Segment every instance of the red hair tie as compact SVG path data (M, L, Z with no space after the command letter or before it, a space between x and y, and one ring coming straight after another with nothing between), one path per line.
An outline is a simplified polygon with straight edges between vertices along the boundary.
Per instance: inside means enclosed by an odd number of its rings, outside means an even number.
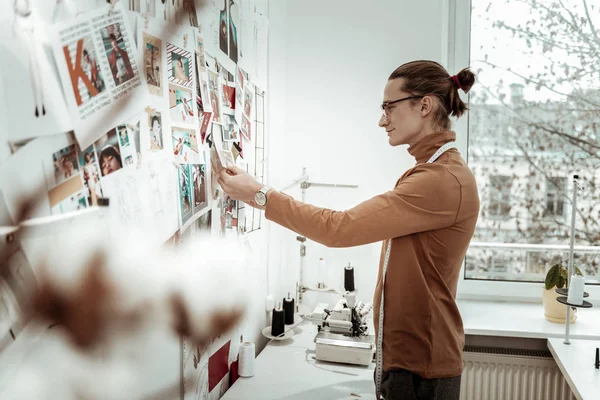
M462 87L460 82L457 76L458 75L454 75L450 78L452 78L458 87L458 88L462 90Z

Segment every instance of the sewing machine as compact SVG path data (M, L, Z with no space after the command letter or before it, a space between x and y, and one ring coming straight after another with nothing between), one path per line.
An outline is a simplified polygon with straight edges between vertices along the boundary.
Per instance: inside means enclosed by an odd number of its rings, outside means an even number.
M372 303L356 302L356 291L346 292L333 308L328 308L328 304L320 303L307 318L318 326L318 333L315 338L316 348L316 359L326 361L364 365L369 365L373 359L373 353L375 348L373 336L368 334L368 328L366 322L366 317L372 309Z

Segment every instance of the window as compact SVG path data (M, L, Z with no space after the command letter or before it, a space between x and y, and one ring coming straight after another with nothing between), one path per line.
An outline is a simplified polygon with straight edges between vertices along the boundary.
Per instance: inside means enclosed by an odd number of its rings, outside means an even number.
M565 192L566 184L566 178L562 178L550 178L546 180L546 207L544 212L544 216L549 217L564 217L564 202L566 194Z
M453 59L456 72L468 64L478 77L468 99L470 108L466 141L468 162L476 177L480 189L481 212L466 260L463 281L476 280L479 286L490 287L485 281L503 284L507 281L536 283L531 292L539 297L539 283L544 281L545 273L552 264L561 261L567 264L570 234L571 212L573 191L571 179L576 173L584 189L577 192L577 202L575 244L575 263L586 275L586 284L600 284L599 264L600 254L600 155L600 41L597 34L600 30L600 8L595 0L525 0L517 2L510 0L456 0L456 19L448 53L457 52ZM470 32L464 33L465 9L470 11ZM461 51L463 42L470 44Z
M489 190L490 195L488 209L489 215L493 217L504 217L508 216L511 208L510 185L510 177L506 176L494 175L490 177Z

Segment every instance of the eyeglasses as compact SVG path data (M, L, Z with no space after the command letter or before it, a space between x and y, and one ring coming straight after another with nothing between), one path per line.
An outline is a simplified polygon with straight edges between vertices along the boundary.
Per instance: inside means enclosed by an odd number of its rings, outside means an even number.
M411 96L392 101L382 103L381 106L383 113L387 118L388 115L388 107L393 104L401 102L406 100L417 99L423 98L425 96L419 96L413 95L415 96Z

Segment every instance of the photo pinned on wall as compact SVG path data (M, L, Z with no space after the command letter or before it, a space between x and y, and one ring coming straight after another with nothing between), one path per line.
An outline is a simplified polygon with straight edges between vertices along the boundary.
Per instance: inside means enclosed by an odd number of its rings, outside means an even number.
M169 98L170 114L172 122L179 122L193 124L194 122L193 98L191 90L173 85L169 83Z
M162 92L162 41L155 37L144 32L143 33L143 43L146 81L150 94L161 96Z
M66 140L59 144L59 150L51 153L51 163L44 162L46 173L46 181L49 188L48 193L48 198L51 214L57 214L82 209L88 207L87 197L82 174L79 162L79 149L70 135L65 135Z
M229 56L232 61L236 63L238 62L238 28L240 25L240 13L238 4L238 0L229 0L229 33Z
M76 144L72 144L52 154L52 156L54 167L54 171L55 185L59 185L66 180L75 176L79 176L79 164L77 160L78 153Z
M212 117L213 113L211 112L202 112L200 115L200 131L201 143L204 144L208 130L212 121Z
M71 71L71 79L74 93L78 107L83 107L87 105L89 101L101 93L105 92L106 88L103 73L100 67L91 35L86 35L72 45L63 47L65 57ZM78 52L81 48L81 53Z
M225 150L225 149L220 152L220 153L222 164L224 167L235 166L235 161L232 152L229 150Z
M72 123L72 129L81 148L86 148L96 141L100 135L118 125L123 115L133 115L139 111L139 104L147 104L148 92L146 88L146 81L140 74L140 68L143 68L143 51L137 52L128 14L121 1L114 4L104 4L57 24L52 25L50 33L59 38L52 45L57 71L61 81Z
M237 32L239 24L239 8L237 5L237 1L231 0L223 0L222 8L219 11L219 47L222 52L229 56L229 57L234 63L238 63L238 36Z
M237 231L240 221L239 202L233 199L226 194L221 200L220 203L220 209L221 213L220 217L221 227L221 233L225 233L228 231Z
M251 131L251 123L249 119L246 115L242 115L242 121L240 127L240 131L245 138L249 141L252 141L251 136L252 138Z
M222 8L219 12L219 47L221 51L227 55L229 55L229 45L228 24L229 20L228 15L228 0L222 0Z
M205 72L207 64L205 54L204 39L199 29L195 30L196 38L196 58L197 72L201 73Z
M186 128L176 127L172 127L171 132L172 130L173 154L181 163L196 163L200 158L198 151L198 144L195 130Z
M231 71L228 70L219 60L215 58L215 68L221 79L226 82L234 82L235 78Z
M248 83L245 87L244 92L243 114L247 116L250 121L252 118L252 113L254 98L254 94L255 92L252 84Z
M199 93L201 104L201 110L207 112L212 112L213 110L209 90L208 81L208 77L206 72L200 74L198 82L198 87L200 94Z
M213 122L219 124L223 124L223 115L221 105L221 90L220 79L217 73L211 70L207 70L208 82L208 92L210 100L211 107L213 112Z
M190 164L193 186L194 214L195 215L208 208L208 200L207 191L208 187L206 183L206 174L207 164Z
M83 173L83 178L85 190L87 197L87 203L91 206L98 206L98 198L103 196L100 181L100 171L96 156L96 151L93 144L79 154L79 163Z
M149 136L149 149L154 151L163 149L163 131L162 114L157 110L150 107L146 107L146 113L148 118Z
M236 69L235 88L235 117L238 124L242 124L242 116L243 102L244 88L246 83L248 79L248 76L246 72L238 66Z
M192 194L191 178L189 164L180 165L178 169L179 181L180 216L180 228L183 229L185 228L187 223L193 215Z
M122 156L117 133L117 129L113 128L106 134L96 141L94 145L98 154L98 164L100 168L101 176L104 177L119 170L124 167L124 160Z
M122 27L120 23L115 23L100 30L101 35L104 48L114 82L116 87L134 78L135 74L130 58L134 58L131 55L131 47L122 34Z
M211 232L212 218L212 212L209 208L209 210L198 218L196 222L196 232L204 232L208 234Z
M239 129L237 125L233 116L232 115L224 114L223 135L223 141L227 142L236 141L240 141L239 134Z
M234 83L222 81L222 97L223 113L225 114L234 115L235 111L234 109L235 105L235 98L236 94L235 89L235 85Z
M94 143L97 154L98 164L100 168L101 176L104 177L123 168L137 163L137 154L134 143L138 140L133 136L139 137L139 121L136 123L119 125L100 138ZM131 141L130 137L134 137Z
M176 46L168 42L166 47L167 57L167 68L169 81L185 87L192 88L193 84L192 54L191 53Z

